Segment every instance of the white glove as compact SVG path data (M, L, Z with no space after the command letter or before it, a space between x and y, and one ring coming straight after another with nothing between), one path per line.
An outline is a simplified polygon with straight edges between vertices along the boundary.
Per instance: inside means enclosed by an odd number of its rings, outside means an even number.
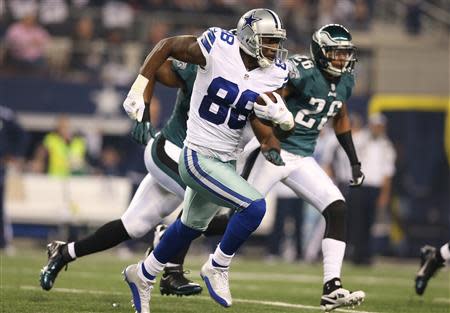
M277 92L272 92L276 99L276 102L274 102L265 94L260 94L260 96L267 105L260 105L255 102L254 105L254 111L257 117L264 119L273 121L275 124L279 124L281 129L286 131L292 129L294 126L294 119L292 114L287 108L284 101L281 96Z
M144 96L144 91L147 85L148 81L149 80L142 75L140 73L137 78L133 84L126 98L123 103L123 107L126 112L131 119L141 122L142 120L145 109Z

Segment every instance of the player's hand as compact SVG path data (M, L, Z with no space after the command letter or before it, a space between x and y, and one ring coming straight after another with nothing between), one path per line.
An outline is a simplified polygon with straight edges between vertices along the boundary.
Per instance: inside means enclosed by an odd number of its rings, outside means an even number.
M284 166L285 164L281 156L277 150L273 148L270 149L266 151L263 150L261 151L263 155L268 161L277 166Z
M127 96L123 103L123 107L130 118L139 122L143 121L142 120L145 109L145 106L143 94L136 93L134 90L130 90L130 91Z
M260 94L261 99L262 98L266 105L261 105L255 102L254 105L254 111L257 116L262 119L271 120L275 123L279 125L281 129L286 131L292 129L294 126L294 119L292 114L287 108L283 99L278 93L274 92L273 94L276 101L271 100L268 95L264 94Z
M130 118L139 122L141 122L145 111L144 94L145 89L148 83L148 79L142 75L139 74L132 86L123 104L124 109Z
M357 163L357 164L352 165L352 178L350 181L350 187L357 187L361 186L365 178L365 176L361 170L361 163Z
M149 142L150 139L155 137L156 132L150 122L141 122L135 121L132 129L131 134L133 139L140 144L145 145Z

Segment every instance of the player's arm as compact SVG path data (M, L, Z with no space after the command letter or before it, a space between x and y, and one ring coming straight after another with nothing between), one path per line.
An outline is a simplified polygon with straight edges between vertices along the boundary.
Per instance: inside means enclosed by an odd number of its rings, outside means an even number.
M361 170L361 164L358 159L354 145L351 132L351 126L349 118L346 104L344 103L341 109L338 113L333 120L333 125L336 136L340 144L346 153L349 159L351 165L352 171L352 179L350 182L350 186L354 187L359 186L363 183L365 177Z
M253 131L261 146L261 151L264 156L267 160L275 165L280 166L285 164L281 157L280 152L281 150L280 143L273 133L273 127L266 125L254 115L251 115L249 118Z
M171 57L188 63L197 64L202 66L206 66L206 59L197 41L197 38L193 36L177 36L175 37L165 38L158 43L147 56L140 70L140 73L133 84L123 104L125 110L130 117L135 120L141 121L144 114L145 105L144 104L144 92L148 84L155 76L158 70L169 57Z

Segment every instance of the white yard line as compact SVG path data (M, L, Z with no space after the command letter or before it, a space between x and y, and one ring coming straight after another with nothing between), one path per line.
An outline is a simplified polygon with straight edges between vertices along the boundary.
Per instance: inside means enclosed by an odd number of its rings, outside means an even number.
M450 298L435 298L434 297L433 302L444 303L449 303L450 305Z
M322 283L322 275L296 274L281 274L262 272L240 272L230 271L231 281L250 281L248 280L259 281L293 282L304 283ZM344 284L348 284L350 282L365 285L378 285L413 286L414 279L381 276L345 275L344 272L343 279ZM111 277L120 275L119 271L117 274L94 272L78 271L74 270L73 272L76 273L77 278L90 278L99 276L104 277ZM12 272L19 272L23 274L36 274L36 271L31 269L22 269L17 271L13 270L6 270ZM434 281L433 285L441 287L449 287L448 282ZM193 273L187 276L194 279L200 278Z
M265 301L246 299L233 298L233 302L237 302L278 307L295 308L309 310L322 311L319 306L314 306L281 302ZM52 292L70 293L79 294L109 295L115 295L126 296L131 294L122 292L107 291L97 290L79 289L65 288L53 288ZM379 313L381 312L369 311L361 311L353 309L338 309L334 311L340 312L357 313ZM25 285L19 287L24 290L37 290L41 291L40 287ZM198 299L212 301L211 297L201 296L195 296L195 299ZM155 292L152 296L163 297Z

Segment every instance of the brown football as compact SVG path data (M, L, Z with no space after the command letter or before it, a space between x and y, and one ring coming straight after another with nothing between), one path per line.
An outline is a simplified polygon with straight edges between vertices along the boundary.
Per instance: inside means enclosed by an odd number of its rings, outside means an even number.
M256 102L257 104L265 106L266 104L264 100L259 96L258 96L256 100ZM267 92L265 93L272 101L276 102L276 98L275 97L273 94L273 92Z

